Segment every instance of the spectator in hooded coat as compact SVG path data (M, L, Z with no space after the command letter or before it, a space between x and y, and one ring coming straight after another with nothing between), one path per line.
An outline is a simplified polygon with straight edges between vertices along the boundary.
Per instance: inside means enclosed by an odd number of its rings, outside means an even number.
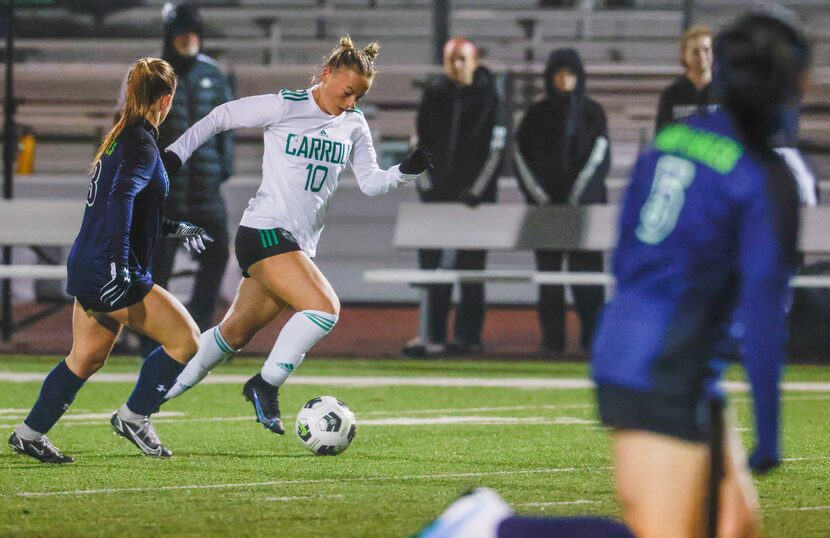
M549 57L544 76L546 96L527 110L517 129L516 167L521 187L529 204L544 206L553 204L570 205L603 204L607 202L605 179L610 168L610 146L605 113L600 105L586 94L586 74L578 53L572 49L557 49ZM563 286L545 285L540 287L538 308L542 337L541 350L547 353L558 353L565 350L565 295ZM572 271L603 271L602 252L535 251L536 265L539 271L558 271L563 269L563 259L567 258L568 269ZM597 314L604 301L603 287L598 286L574 286L573 291L576 309L581 322L581 345L587 349L593 333Z

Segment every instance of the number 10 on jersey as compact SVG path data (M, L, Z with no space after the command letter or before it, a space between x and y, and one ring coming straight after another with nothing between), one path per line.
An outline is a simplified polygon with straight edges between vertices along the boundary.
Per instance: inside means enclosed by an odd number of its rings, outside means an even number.
M328 170L327 166L308 164L306 168L308 172L304 190L314 192L319 192L322 188L328 176Z

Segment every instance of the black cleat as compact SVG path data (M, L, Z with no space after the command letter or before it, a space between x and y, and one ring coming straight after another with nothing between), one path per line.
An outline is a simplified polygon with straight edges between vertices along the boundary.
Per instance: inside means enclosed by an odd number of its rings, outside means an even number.
M284 427L280 417L280 411L278 401L278 388L268 383L262 378L259 373L248 380L245 384L243 390L243 394L247 400L253 404L257 419L265 428L277 434L281 435L285 433Z
M43 463L65 464L75 462L72 457L61 454L58 450L49 440L45 435L39 439L34 441L24 440L15 433L12 433L8 441L9 445L16 453L29 456Z
M149 456L161 458L170 458L174 453L162 445L148 417L138 422L130 422L122 420L117 413L113 413L111 420L111 424L115 433L122 436L130 441L140 449L145 454Z

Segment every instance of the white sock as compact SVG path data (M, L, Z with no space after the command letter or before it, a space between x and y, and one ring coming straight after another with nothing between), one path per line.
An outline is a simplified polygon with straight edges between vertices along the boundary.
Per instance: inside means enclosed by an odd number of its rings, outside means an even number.
M238 351L230 346L220 333L218 325L202 333L199 339L198 350L196 354L187 364L185 368L178 376L175 383L165 396L165 401L177 397L203 380L212 370L232 356Z
M36 441L40 439L44 434L36 431L24 423L22 423L15 429L15 433L21 438L28 441Z
M313 310L306 310L294 314L282 329L261 371L262 378L270 384L278 387L282 385L291 373L299 366L308 350L322 338L329 333L338 320L338 316L325 312Z
M129 422L138 422L147 417L131 411L125 402L117 411L118 417L122 420Z

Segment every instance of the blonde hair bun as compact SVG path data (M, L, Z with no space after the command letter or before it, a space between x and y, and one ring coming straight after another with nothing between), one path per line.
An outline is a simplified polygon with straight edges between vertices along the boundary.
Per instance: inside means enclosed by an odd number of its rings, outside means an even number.
M340 38L339 44L339 48L346 50L354 50L354 44L350 37L351 36L345 36Z
M378 54L380 47L379 43L373 42L361 50L356 49L353 40L348 36L342 36L339 41L338 46L331 51L327 58L323 60L322 68L337 71L344 68L352 70L359 74L371 79L377 72L374 66L374 61ZM312 80L318 80L316 77Z
M377 42L373 42L365 47L363 51L370 60L374 61L379 53L380 48L380 44Z

